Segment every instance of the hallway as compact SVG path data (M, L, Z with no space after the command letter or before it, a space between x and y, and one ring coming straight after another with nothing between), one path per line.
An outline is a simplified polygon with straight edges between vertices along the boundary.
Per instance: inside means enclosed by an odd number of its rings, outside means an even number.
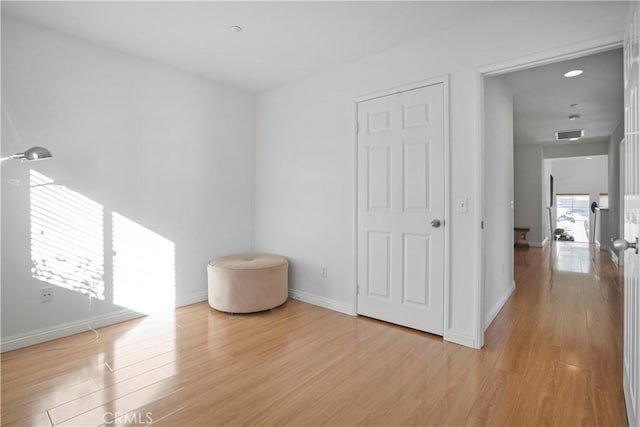
M612 262L608 254L594 249L588 244L554 242L551 247L516 250L514 254L516 290L487 332L485 350L491 352L501 352L496 365L497 372L503 372L487 383L483 394L490 396L498 393L502 397L495 400L495 405L481 424L541 425L627 425L622 386L623 301L622 297L623 275Z

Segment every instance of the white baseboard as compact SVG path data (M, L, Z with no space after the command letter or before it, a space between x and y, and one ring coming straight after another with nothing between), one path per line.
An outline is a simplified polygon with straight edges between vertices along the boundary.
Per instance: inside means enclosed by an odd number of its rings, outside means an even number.
M613 261L616 265L619 265L619 258L617 254L613 249L609 248L607 248L610 256Z
M486 330L490 325L511 296L515 289L515 281L512 281L510 285L503 293L494 305L486 315L484 321L485 319L485 324L484 330Z
M529 241L528 244L529 242L530 247L543 247L545 242L533 242Z
M294 299L331 310L350 315L356 315L353 305L339 301L320 296L307 292L289 288L289 296Z
M88 324L95 328L102 327L145 316L146 315L132 310L124 309L115 312L93 317L80 321L71 322L59 325L49 328L40 329L26 333L11 336L4 338L0 341L0 352L4 352L17 349L68 336L79 333L88 331Z
M346 314L355 316L356 314L355 307L349 304L313 294L311 293L295 289L289 289L289 296L294 299L307 303L319 306L328 309ZM467 335L451 329L445 333L443 338L448 341L468 347L474 348L478 348L475 340L473 336Z
M66 323L49 328L40 329L26 333L11 336L4 338L0 341L0 352L4 352L60 338L87 331L88 329L87 324L90 324L93 328L98 328L145 316L146 315L132 310L124 309L111 313L92 317L88 319ZM176 298L176 307L184 306L204 301L208 299L208 295L207 291L202 291Z
M623 368L624 372L623 377L623 392L626 409L627 415L628 425L637 424L632 421L636 418L637 414L634 413L633 409L638 399L633 399L634 394L632 393L632 389L627 374L628 372L626 363L624 363Z
M176 307L180 307L189 305L197 303L208 300L208 291L207 290L185 295L180 297L176 297L176 304L175 302Z
M472 348L478 348L476 341L473 336L461 333L452 329L447 330L449 331L445 331L443 338L446 341L452 342L461 345Z

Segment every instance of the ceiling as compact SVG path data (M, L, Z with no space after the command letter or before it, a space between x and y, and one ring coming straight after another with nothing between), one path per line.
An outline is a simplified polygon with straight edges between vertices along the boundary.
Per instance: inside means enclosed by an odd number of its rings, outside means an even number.
M133 55L169 65L207 78L252 92L260 92L338 65L359 59L410 41L440 33L527 4L523 2L354 1L260 1L254 2L236 1L1 1L2 13ZM530 143L557 144L553 131L585 128L585 137L574 143L607 141L623 117L622 50L617 50L511 73L504 76L514 95L514 138L516 144ZM564 72L576 68L583 69L585 74L571 79L563 77ZM569 121L568 115L580 113L580 120ZM241 25L242 32L232 32L231 25Z
M263 91L328 68L392 48L397 45L432 35L524 5L524 2L514 2L352 1L285 2L147 1L132 2L86 1L1 1L2 13L124 52L173 66L213 80L254 92ZM244 30L238 33L230 30L231 25L241 26Z
M575 142L561 142L565 143L578 143L607 141L623 118L623 57L621 48L597 54L507 74L503 76L514 95L514 143L519 144L559 144L555 139L554 131L585 129L584 137ZM571 78L564 77L564 73L575 69L585 70L582 75ZM569 114L579 114L580 118L573 121L569 120Z

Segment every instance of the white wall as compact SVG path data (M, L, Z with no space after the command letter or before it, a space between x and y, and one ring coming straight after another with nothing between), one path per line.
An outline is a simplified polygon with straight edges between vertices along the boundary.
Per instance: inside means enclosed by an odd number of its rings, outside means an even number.
M547 145L543 146L543 155L544 159L562 158L585 156L604 155L608 154L609 149L609 145L607 141L603 141L601 142L579 143L564 143L556 145Z
M485 226L484 233L485 255L484 310L485 328L487 328L514 290L513 259L513 180L503 178L513 173L513 96L504 80L504 76L485 78L485 96L484 100L485 120L485 158L490 159L496 168L486 168L484 178L485 193L484 206L484 216Z
M592 158L578 157L551 160L552 169L552 173L554 177L554 193L576 193L580 192L592 194L597 201L599 193L607 193L608 189L608 155L601 155L599 156L588 156Z
M514 150L514 227L530 228L526 240L533 246L541 246L545 235L543 208L543 191L548 191L546 185L543 190L543 164L542 145L516 144Z
M87 317L87 297L63 288L54 288L54 302L40 304L39 291L47 283L31 278L29 169L33 168L64 186L102 205L104 210L104 276L108 289L112 286L111 212L116 212L175 244L175 266L176 304L183 304L206 299L206 263L212 258L223 254L253 250L254 156L254 97L241 91L198 78L178 70L125 55L2 16L2 155L6 156L35 145L47 146L54 154L53 160L29 163L7 161L2 164L2 338L4 344L16 338L23 344L40 332L50 338L58 329L77 324ZM109 299L95 302L90 316L115 320L125 307L115 305ZM12 185L10 180L18 180L19 186Z
M449 223L451 239L450 301L445 338L470 345L479 345L478 331L482 329L481 314L477 310L480 256L479 244L480 230L479 212L480 154L477 117L480 104L477 70L481 67L611 34L620 39L627 8L627 4L598 2L532 2L487 19L348 64L330 69L305 79L259 95L257 100L256 161L256 250L278 252L291 258L291 288L349 307L354 306L355 264L354 233L355 151L355 97L446 74L450 76L451 198L469 197L469 213L452 213ZM328 277L324 280L320 275L322 265L328 265ZM488 160L487 168L495 168L495 163Z

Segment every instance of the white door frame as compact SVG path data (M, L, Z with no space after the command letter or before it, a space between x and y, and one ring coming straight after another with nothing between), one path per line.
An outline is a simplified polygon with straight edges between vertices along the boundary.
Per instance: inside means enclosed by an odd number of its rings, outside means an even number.
M444 218L444 297L443 306L444 320L443 325L444 337L446 341L449 327L450 260L450 162L449 99L450 95L449 88L449 75L444 75L430 79L412 83L356 97L354 101L354 174L353 196L354 204L353 208L354 228L353 244L354 252L353 263L354 267L353 290L353 315L357 315L358 285L357 281L358 265L358 144L358 103L381 97L437 84L443 84L444 104Z
M479 143L479 154L477 158L478 165L476 179L476 193L479 201L484 200L484 172L486 168L484 132L484 78L563 61L594 54L622 47L623 33L619 33L570 45L518 58L481 67L477 69L475 78L476 94L476 136ZM484 294L485 290L484 281L485 266L483 261L485 258L484 235L480 225L484 218L483 209L478 209L475 214L477 227L476 238L477 245L476 252L481 255L477 257L476 276L478 280L475 287L474 296L474 317L475 321L474 334L475 348L481 348L484 344ZM482 207L482 201L477 205Z

